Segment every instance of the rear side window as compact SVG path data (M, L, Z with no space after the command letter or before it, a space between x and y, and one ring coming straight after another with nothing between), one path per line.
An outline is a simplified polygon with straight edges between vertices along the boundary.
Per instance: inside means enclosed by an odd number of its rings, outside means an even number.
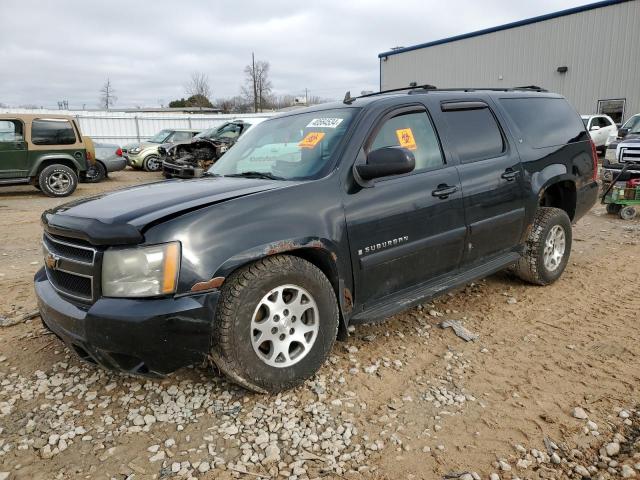
M580 118L566 100L561 98L542 98L504 98L500 100L505 109L520 130L525 140L534 148L552 147L580 141L587 140L588 135Z
M14 120L0 120L0 142L6 142L8 143L22 141L24 140L22 123L18 121Z
M73 127L69 121L62 119L37 119L32 122L32 142L37 145L67 145L76 143L76 136Z
M386 120L376 135L369 149L370 151L385 147L403 147L411 150L415 158L415 172L441 167L444 163L436 133L426 112L422 111L401 114Z
M452 138L457 152L462 163L494 158L501 155L505 150L505 142L499 126L493 114L488 107L469 110L453 110L443 112L450 128Z

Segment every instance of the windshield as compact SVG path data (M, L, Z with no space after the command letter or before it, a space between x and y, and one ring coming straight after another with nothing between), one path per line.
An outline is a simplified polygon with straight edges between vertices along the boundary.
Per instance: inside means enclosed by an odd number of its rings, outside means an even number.
M635 115L625 122L625 123L622 128L626 128L629 129L629 133L636 134L640 133L640 115Z
M250 129L237 144L216 162L208 172L219 175L235 175L247 172L258 172L285 179L302 179L317 178L326 174L333 163L335 150L348 129L358 108L340 108L305 113L267 120Z
M171 135L172 131L170 130L163 129L147 141L153 143L164 143L167 138Z
M239 136L242 131L242 125L234 123L228 123L213 129L209 129L204 131L197 135L198 138L216 139L225 138L231 139L235 139ZM245 128L248 128L248 125L245 125Z

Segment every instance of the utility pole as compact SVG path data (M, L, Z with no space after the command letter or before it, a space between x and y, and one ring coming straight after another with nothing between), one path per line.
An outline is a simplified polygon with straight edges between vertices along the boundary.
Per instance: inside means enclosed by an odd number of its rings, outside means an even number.
M258 112L257 82L255 66L255 59L254 52L252 52L252 76L253 82L254 104L254 113Z
M306 106L310 105L308 103L308 90L309 89L305 88L305 106Z

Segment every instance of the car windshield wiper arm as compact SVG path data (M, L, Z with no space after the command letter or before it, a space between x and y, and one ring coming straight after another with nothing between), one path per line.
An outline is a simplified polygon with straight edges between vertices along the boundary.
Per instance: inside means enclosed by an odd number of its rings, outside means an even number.
M272 174L268 172L247 171L245 172L238 173L226 175L224 176L229 177L234 177L255 178L260 178L276 180L284 180L284 178Z

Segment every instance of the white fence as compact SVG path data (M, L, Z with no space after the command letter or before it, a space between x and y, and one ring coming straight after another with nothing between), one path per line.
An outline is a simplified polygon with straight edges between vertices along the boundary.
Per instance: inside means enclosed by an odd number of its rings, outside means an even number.
M40 114L44 116L48 114L59 114L70 115L77 119L83 135L91 137L95 142L104 143L114 143L122 146L129 143L141 141L151 137L163 128L176 128L203 129L212 128L232 120L244 120L249 121L253 118L267 118L274 115L273 113L247 114L183 114L155 112L118 112L96 111L81 111L32 109L0 109L0 113L17 113Z

